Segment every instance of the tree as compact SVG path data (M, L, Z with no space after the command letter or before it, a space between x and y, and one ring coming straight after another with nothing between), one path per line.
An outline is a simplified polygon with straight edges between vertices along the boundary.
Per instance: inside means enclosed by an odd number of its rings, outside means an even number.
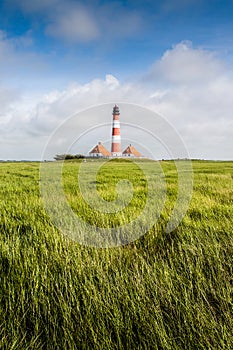
M58 161L61 160L77 159L84 159L85 157L84 155L80 154L73 155L71 154L58 154L54 156L54 159Z

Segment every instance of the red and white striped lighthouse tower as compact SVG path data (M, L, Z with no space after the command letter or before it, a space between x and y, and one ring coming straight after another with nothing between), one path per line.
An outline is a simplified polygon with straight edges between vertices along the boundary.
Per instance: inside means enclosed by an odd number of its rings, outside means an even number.
M118 157L122 156L121 147L120 125L119 116L120 115L119 108L116 104L113 108L113 114L112 112L113 117L112 132L112 138L111 155L114 157Z

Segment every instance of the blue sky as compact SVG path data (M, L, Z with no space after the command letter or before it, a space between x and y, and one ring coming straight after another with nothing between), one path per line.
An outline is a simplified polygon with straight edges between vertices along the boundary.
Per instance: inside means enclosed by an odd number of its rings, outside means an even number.
M175 126L187 145L191 157L221 159L232 159L232 104L231 100L233 84L232 72L233 64L233 1L207 0L117 1L27 0L9 0L0 2L0 128L2 147L0 159L39 159L46 139L57 125L70 115L96 104L117 101L140 104L162 114Z

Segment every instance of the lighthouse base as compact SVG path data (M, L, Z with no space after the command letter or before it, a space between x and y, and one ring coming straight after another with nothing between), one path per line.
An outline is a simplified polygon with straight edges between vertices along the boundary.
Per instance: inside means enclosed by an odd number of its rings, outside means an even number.
M122 157L122 152L112 152L111 155L113 157Z

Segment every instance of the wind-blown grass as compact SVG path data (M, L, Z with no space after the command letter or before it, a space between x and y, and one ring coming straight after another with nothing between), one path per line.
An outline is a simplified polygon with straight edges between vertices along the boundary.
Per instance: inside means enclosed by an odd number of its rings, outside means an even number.
M194 161L193 165L194 171L194 190L189 209L181 224L171 233L165 233L166 224L174 204L177 191L177 178L174 164L170 162L160 162L166 177L168 196L160 218L154 227L137 241L122 247L101 249L82 246L64 236L54 227L44 209L39 187L39 163L0 163L1 190L0 195L0 225L1 229L0 250L1 283L0 288L0 348L9 350L46 349L227 349L233 349L233 304L232 300L233 276L232 270L233 244L232 232L233 222L233 162L203 162ZM117 178L125 177L133 181L135 194L130 208L125 211L125 216L137 213L140 208L137 203L142 200L147 190L144 178L138 169L131 170L128 163L118 162L118 171L106 167L100 171L97 180L97 189L105 200L116 199L115 184ZM74 211L100 223L102 218L91 214L91 209L85 206L80 197L75 178L78 163L67 162L64 168L64 187L67 198ZM109 222L114 223L114 216ZM148 162L149 167L154 162Z

